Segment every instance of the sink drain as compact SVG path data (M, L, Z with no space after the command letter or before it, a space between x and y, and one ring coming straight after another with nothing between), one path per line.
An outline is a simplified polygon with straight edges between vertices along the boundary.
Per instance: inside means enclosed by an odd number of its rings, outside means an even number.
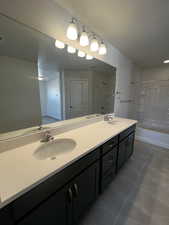
M49 159L54 160L56 159L56 157L52 157Z

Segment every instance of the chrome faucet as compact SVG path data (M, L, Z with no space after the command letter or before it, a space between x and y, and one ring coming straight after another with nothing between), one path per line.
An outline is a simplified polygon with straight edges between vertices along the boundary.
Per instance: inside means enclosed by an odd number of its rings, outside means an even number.
M112 121L114 117L114 115L112 114L107 114L105 115L104 116L104 121Z
M51 134L50 131L45 131L43 134L43 140L42 138L41 142L48 142L54 140L54 138Z

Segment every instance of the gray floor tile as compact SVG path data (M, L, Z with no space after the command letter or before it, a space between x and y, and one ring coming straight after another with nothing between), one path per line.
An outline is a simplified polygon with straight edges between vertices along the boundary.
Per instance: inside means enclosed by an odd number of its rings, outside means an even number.
M143 225L169 225L169 150L137 141L135 143L135 151L132 157L121 170L118 175L96 202L89 210L81 222L81 225Z

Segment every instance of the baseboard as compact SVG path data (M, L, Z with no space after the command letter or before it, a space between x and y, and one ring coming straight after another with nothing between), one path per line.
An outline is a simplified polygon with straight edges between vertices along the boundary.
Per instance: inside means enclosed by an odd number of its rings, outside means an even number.
M165 148L169 150L169 136L168 134L158 133L160 132L151 131L147 129L139 128L138 126L136 133L136 140L142 141L147 143L155 145L160 147Z

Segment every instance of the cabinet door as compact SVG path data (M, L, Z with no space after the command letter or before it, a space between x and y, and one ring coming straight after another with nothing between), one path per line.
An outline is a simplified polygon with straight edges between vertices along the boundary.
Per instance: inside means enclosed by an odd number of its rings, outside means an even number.
M67 189L66 188L59 191L47 200L40 205L40 206L33 210L30 214L26 215L24 219L17 224L19 225L62 225L66 225L68 217L67 216L67 204L68 202L66 198L67 198Z
M133 133L129 135L127 142L126 158L126 160L130 158L133 153L134 149L134 141L135 133Z
M80 175L73 181L72 188L73 193L74 197L73 206L73 213L74 223L72 224L76 224L79 220L83 214L90 205L93 201L94 202L97 197L98 193L99 182L98 177L99 179L99 163L96 163L94 164L88 168Z
M117 166L117 170L119 170L124 164L126 160L126 151L128 142L128 138L126 138L119 144L118 155Z
M9 211L8 207L6 207L0 210L0 224L5 225L12 225L15 223L12 222L10 210Z

